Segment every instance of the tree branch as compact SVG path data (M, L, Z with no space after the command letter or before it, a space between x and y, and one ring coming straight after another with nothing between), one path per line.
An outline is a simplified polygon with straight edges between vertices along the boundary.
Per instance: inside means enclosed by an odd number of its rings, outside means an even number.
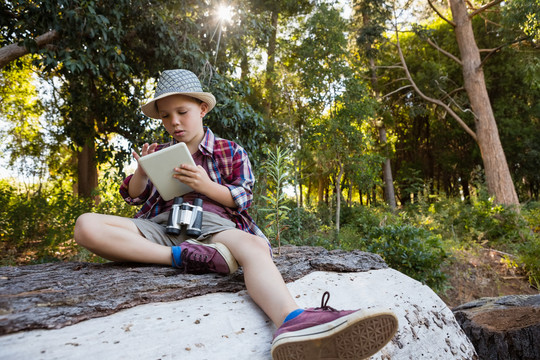
M0 69L2 68L10 62L19 58L29 53L29 50L24 46L13 44L6 46L0 48ZM52 30L48 32L39 36L35 40L39 49L49 44L55 40L59 37L59 32Z
M454 27L456 26L454 22L448 19L441 14L435 7L432 3L431 0L428 0L428 3L431 8L436 12L439 17L448 23L452 26Z
M391 66L377 66L374 68L379 69L403 69L403 67L401 66L393 65Z
M500 3L505 0L494 0L489 3L475 10L470 14L468 15L470 19L471 18L480 13L488 9L489 8L494 6Z
M448 105L441 101L427 96L418 88L411 75L409 71L402 52L400 44L399 36L396 32L396 39L398 52L399 56L407 77L411 85L414 89L417 94L422 98L427 101L440 106L452 116L469 135L477 142L477 137L474 131L468 127L468 126Z
M490 49L490 51L482 61L479 66L479 68L482 68L486 61L494 54L503 48L510 45L529 39L530 38L526 36L514 40L512 41L501 45L496 48L492 49Z
M456 62L461 66L462 65L462 61L457 57L449 52L441 48L429 38L427 38L426 41L438 51L445 55Z
M381 97L383 99L392 95L395 93L399 92L404 89L412 87L412 85L408 85L401 87Z
M451 98L452 95L461 91L464 91L465 89L464 87L460 87L460 88L455 89L450 92L451 93L446 93L444 98L440 100L443 101L447 98Z

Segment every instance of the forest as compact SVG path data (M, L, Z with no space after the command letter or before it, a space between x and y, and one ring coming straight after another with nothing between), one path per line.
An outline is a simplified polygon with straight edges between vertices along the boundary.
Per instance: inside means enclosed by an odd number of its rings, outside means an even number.
M288 244L350 250L357 249L380 254L389 265L443 293L450 288L451 267L486 251L500 255L502 264L537 291L540 280L540 0L340 0L183 0L94 0L13 0L0 3L0 131L1 135L0 240L1 266L61 261L105 261L75 244L72 230L78 216L88 211L132 217L137 210L124 202L117 191L122 180L136 168L131 153L147 142L167 142L169 136L158 121L143 116L139 106L152 96L160 71L183 67L198 75L206 91L214 93L218 104L204 119L215 134L239 143L249 154L257 181L250 213L277 249Z

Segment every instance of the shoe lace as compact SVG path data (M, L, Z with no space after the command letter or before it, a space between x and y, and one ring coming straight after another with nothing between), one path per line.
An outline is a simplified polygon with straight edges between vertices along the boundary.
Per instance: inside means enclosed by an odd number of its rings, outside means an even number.
M321 302L321 307L315 308L315 310L332 311L339 311L335 309L334 308L327 305L328 302L330 297L330 293L327 291L325 291L322 297Z
M182 250L181 255L182 263L185 274L189 271L191 273L206 272L209 268L209 259L207 254L199 254L186 248Z

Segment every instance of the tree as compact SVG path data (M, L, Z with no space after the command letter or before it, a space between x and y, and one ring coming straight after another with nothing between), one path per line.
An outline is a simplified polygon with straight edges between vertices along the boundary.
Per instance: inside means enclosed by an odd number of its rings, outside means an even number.
M285 17L284 21L293 16L304 13L308 13L312 8L312 4L306 0L281 0L277 1L273 0L258 0L254 2L253 6L256 11L261 11L269 13L271 30L268 39L268 43L266 51L267 55L264 88L264 102L265 112L267 116L272 117L278 90L275 89L277 76L276 71L276 60L278 57L278 37L280 21L280 16Z
M57 91L63 101L59 104L64 120L63 129L66 136L73 141L71 146L77 157L78 194L89 197L97 184L97 165L113 157L113 146L110 141L110 135L114 133L122 134L129 139L134 139L133 134L141 134L144 123L140 117L134 117L139 101L144 97L145 81L155 70L157 66L163 66L162 58L170 58L170 53L164 54L163 47L170 50L173 43L172 33L158 14L148 9L144 1L116 1L113 6L107 2L77 2L67 1L8 2L3 13L8 13L7 26L2 28L2 45L24 47L28 52L35 53L35 64L49 76L58 78L63 85ZM56 33L49 45L39 47L35 40L36 34ZM160 43L155 39L166 40L168 36L169 43Z
M0 118L4 123L0 132L1 136L4 140L1 149L10 153L3 159L8 161L8 165L13 167L18 159L23 166L18 171L24 180L32 178L32 182L41 184L46 172L46 158L48 154L46 141L40 118L44 111L44 105L39 98L38 91L34 83L31 68L31 58L27 58L21 62L21 67L2 71L0 75Z
M388 20L391 15L386 5L383 0L378 0L370 1L366 0L364 1L355 1L354 4L357 27L357 40L360 50L367 59L370 75L371 86L377 99L381 102L381 107L380 112L384 112L384 104L382 104L381 93L375 62L375 58L378 52L376 46L383 39L384 23ZM389 148L387 141L387 124L383 121L385 117L379 114L377 124L380 142L383 148L385 159L383 166L383 173L385 200L391 209L396 209L396 204Z
M475 131L471 129L461 117L455 112L453 108L442 101L425 95L417 86L411 76L406 64L400 44L399 29L395 28L397 50L406 76L416 92L425 100L440 106L452 116L475 140L479 146L484 165L488 190L495 198L497 202L510 205L518 205L519 202L500 140L498 131L486 86L483 70L483 62L475 39L471 21L473 17L501 2L496 0L478 8L469 13L466 4L463 0L449 0L453 20L448 20L429 2L438 14L454 28L455 33L461 56L459 58L440 48L438 50L455 61L462 66L464 86L467 93L472 111L474 115ZM436 43L430 42L433 46L437 47Z
M193 0L179 4L163 1L150 6L143 0L124 0L111 3L107 1L57 1L44 0L36 2L14 1L5 4L3 12L7 14L0 39L5 48L22 47L28 52L37 54L35 62L47 76L58 78L62 85L56 89L63 121L62 128L77 159L78 193L90 197L97 183L99 164L114 161L120 168L131 152L119 149L112 139L117 133L133 144L152 140L151 136L160 136L151 130L149 119L142 116L138 107L147 97L154 85L151 81L164 69L181 67L189 69L200 75L204 86L211 85L222 102L208 117L208 121L227 131L221 136L236 135L248 140L247 149L262 137L255 131L261 127L261 120L245 102L239 100L246 88L225 75L215 75L209 61L213 50L218 51L216 40L211 38L210 17L216 14L206 12L206 2ZM36 36L55 30L54 41L45 46L37 46ZM11 66L17 66L17 62L12 60ZM228 120L221 122L219 116Z
M287 74L292 76L285 79L288 84L292 84L291 78L300 89L295 95L303 104L297 106L299 113L305 118L299 119L298 127L305 136L300 137L300 151L304 156L304 161L311 161L315 160L316 168L309 171L315 174L318 184L319 203L323 203L324 189L331 169L322 159L323 149L308 143L313 141L319 138L305 135L309 132L327 134L328 132L319 126L329 114L335 114L337 97L344 89L344 81L352 76L348 61L347 40L342 30L348 26L337 9L330 5L323 3L318 6L293 33L292 37L297 40L288 44L283 61Z

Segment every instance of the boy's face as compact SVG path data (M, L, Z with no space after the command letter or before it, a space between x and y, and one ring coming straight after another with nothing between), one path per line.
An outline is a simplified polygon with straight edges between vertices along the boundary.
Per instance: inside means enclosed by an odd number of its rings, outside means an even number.
M192 153L196 151L200 142L204 136L204 132L202 120L207 111L208 107L207 103L200 103L195 99L188 96L180 95L172 95L156 101L156 105L162 122L168 133L175 139L180 142L185 142Z

